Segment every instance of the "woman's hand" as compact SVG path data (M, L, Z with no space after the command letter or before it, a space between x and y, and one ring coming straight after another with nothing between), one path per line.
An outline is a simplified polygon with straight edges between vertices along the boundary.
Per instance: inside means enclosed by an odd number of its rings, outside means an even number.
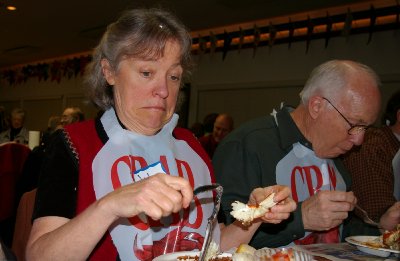
M159 173L143 180L124 186L108 194L99 201L99 206L115 218L124 217L128 218L143 213L155 220L159 220L160 218L177 212L184 208L188 207L193 197L193 190L188 181L184 178L171 176L166 174Z
M265 222L277 224L281 222L289 217L291 212L295 210L297 206L296 202L291 198L291 192L289 187L280 185L276 185L263 188L258 188L254 189L250 195L249 202L248 204L255 205L262 201L272 193L275 193L274 200L277 204L271 208L269 212L268 212L262 217L260 219Z

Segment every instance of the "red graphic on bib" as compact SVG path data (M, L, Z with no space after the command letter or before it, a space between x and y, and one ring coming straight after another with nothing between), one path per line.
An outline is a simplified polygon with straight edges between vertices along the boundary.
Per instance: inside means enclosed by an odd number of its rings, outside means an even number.
M190 251L196 249L201 249L204 241L204 237L198 233L190 232L181 232L179 227L169 233L162 239L158 241L154 241L152 245L147 245L143 246L143 249L139 249L137 245L137 234L135 237L133 249L135 256L140 260L151 260L155 257L159 256L163 254L176 252L181 251Z
M310 197L319 191L324 184L324 177L319 167L315 165L309 166L297 166L293 168L291 175L291 184L292 196L295 201L299 203L299 198L297 189L300 189L306 186ZM338 226L328 231L320 232L313 232L301 239L295 241L295 243L300 245L322 243L339 243L339 233ZM333 166L328 165L329 183L329 190L336 190L336 175L335 170ZM301 179L301 184L296 183Z
M329 230L330 231L317 232L313 232L307 236L301 239L295 240L295 244L302 245L314 244L321 243L339 243L339 231L338 227L336 227Z
M295 201L299 202L298 194L297 192L297 188L305 184L307 187L309 196L313 196L317 192L320 190L323 184L323 176L321 170L318 166L313 165L311 166L297 166L292 170L291 177L291 182L292 196ZM334 167L328 165L329 180L330 190L336 190L336 175ZM299 176L303 184L297 184L296 179L297 176ZM315 183L312 181L315 180Z
M182 231L183 227L196 229L200 228L203 218L203 211L199 198L193 197L195 209L196 217L191 223L189 217L190 209L184 209L180 212L171 214L172 219L168 225L164 224L159 220L154 220L148 217L146 224L137 216L128 219L131 225L140 230L144 231L149 229L160 228L168 226L177 228L168 233L160 240L152 242L152 245L142 245L141 249L138 246L138 234L135 234L134 239L133 250L136 257L140 260L151 260L155 257L164 254L179 251L185 251L197 249L201 249L204 239L202 235L193 231L189 232ZM122 186L119 170L120 164L124 164L129 168L133 182L137 181L134 174L138 170L148 167L148 164L143 157L130 155L121 157L115 161L111 168L111 181L114 190ZM193 173L188 162L176 159L174 163L176 166L179 176L187 178L193 188L194 186L194 180ZM163 169L169 176L169 165L166 157L161 155L160 160Z

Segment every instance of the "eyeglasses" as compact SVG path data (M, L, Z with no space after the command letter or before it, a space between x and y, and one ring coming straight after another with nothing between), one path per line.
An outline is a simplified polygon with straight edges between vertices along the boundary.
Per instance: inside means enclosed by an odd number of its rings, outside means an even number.
M366 125L363 125L353 124L335 107L327 98L323 97L321 97L325 100L337 111L346 122L350 125L350 129L348 129L348 134L351 135L355 135L365 131L370 127Z

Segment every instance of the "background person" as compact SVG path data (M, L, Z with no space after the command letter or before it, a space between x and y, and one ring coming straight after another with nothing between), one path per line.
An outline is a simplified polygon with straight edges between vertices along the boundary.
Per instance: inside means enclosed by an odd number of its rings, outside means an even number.
M29 138L29 132L24 126L25 119L26 113L23 109L19 108L15 108L11 111L10 120L10 126L7 130L0 133L0 145L1 143L10 142L16 142L22 144L28 144Z
M16 185L16 202L19 202L23 194L33 189L37 188L40 172L45 155L47 147L51 140L51 136L54 132L63 127L60 123L61 117L59 116L51 116L48 120L48 125L45 131L43 132L39 146L34 147L27 157L23 165L22 170L21 176Z
M216 148L220 142L226 135L232 131L234 127L234 123L233 118L229 115L225 113L222 113L217 116L214 122L213 126L213 130L211 134L209 135L203 135L205 136L199 138L200 143L207 153L209 156L211 160L213 156Z
M217 181L225 187L221 206L227 218L227 224L234 222L229 214L232 202L236 200L242 201L246 199L254 188L277 184L289 186L294 200L298 203L297 209L289 219L272 227L267 224L261 225L249 243L256 248L285 246L292 243L301 244L339 242L339 227L353 209L356 199L352 192L347 192L351 178L338 157L353 147L362 143L365 129L376 120L380 106L379 77L368 67L353 61L333 60L322 64L313 70L301 93L301 103L294 109L286 106L270 116L259 118L242 125L227 136L217 148L213 160Z
M215 112L207 114L203 119L203 122L202 122L204 130L204 136L206 136L212 134L214 126L214 123L216 119L219 114Z
M41 140L41 146L45 147L48 142L51 135L58 129L62 128L61 122L61 118L62 117L58 116L53 115L55 116L50 116L48 120L48 124L46 129L43 132Z
M42 168L33 217L34 221L27 247L27 260L116 260L150 260L157 256L169 252L198 249L202 247L207 221L213 210L212 192L203 193L206 200L202 205L199 198L193 198L193 188L214 182L213 172L208 157L190 131L175 127L178 121L178 115L174 113L180 88L191 66L191 36L183 25L171 14L157 9L138 9L128 11L108 27L93 55L93 59L87 70L90 98L105 112L99 119L66 125L53 140ZM256 190L250 200L256 201L263 197L265 190L276 190L275 200L281 202L264 220L275 222L287 218L295 206L287 187L277 186L269 188ZM219 239L219 230L216 226L214 239Z
M191 132L195 135L196 138L200 138L200 137L204 136L205 132L204 134L204 127L202 123L200 122L194 122L196 123L192 124L190 128L189 128Z
M400 196L396 194L395 180L400 178L400 173L393 170L393 160L400 147L400 92L396 92L389 100L387 104L383 119L383 125L378 128L371 128L367 130L363 145L354 148L344 156L344 164L351 174L352 180L351 188L358 200L358 204L367 212L370 218L379 223L383 229L389 230L393 230L400 221ZM364 223L361 215L356 208L354 211L356 215L353 215L346 228L346 235L380 235L381 231L377 228Z
M66 108L65 108L61 117L61 121L60 122L62 126L76 122L84 121L85 117L84 118L84 114L82 111L79 107L68 107Z

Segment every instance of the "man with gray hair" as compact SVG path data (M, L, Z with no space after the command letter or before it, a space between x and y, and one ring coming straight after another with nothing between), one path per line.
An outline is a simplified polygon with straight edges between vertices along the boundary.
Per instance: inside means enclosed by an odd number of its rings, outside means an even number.
M65 108L61 117L61 121L60 122L62 126L76 122L80 122L84 120L85 119L84 114L80 108L78 107L68 107L66 108Z
M28 144L29 135L29 131L24 127L25 117L26 114L24 110L20 108L15 108L11 111L10 128L1 133L0 134L0 143L13 142L24 144Z
M221 207L226 217L226 223L239 223L230 216L231 203L237 200L242 202L246 200L253 189L277 184L289 186L292 192L292 197L298 204L297 208L290 218L280 224L273 226L256 221L248 229L258 229L249 243L255 248L283 246L293 244L336 243L340 241L341 224L348 216L348 212L352 211L357 200L353 193L349 190L350 176L338 157L348 151L355 145L360 145L363 141L365 131L376 119L381 105L380 100L379 79L375 72L365 65L353 61L343 60L333 60L322 64L313 70L301 93L301 102L296 108L284 107L276 113L249 122L234 130L219 144L213 159L217 182L224 186L224 191Z

